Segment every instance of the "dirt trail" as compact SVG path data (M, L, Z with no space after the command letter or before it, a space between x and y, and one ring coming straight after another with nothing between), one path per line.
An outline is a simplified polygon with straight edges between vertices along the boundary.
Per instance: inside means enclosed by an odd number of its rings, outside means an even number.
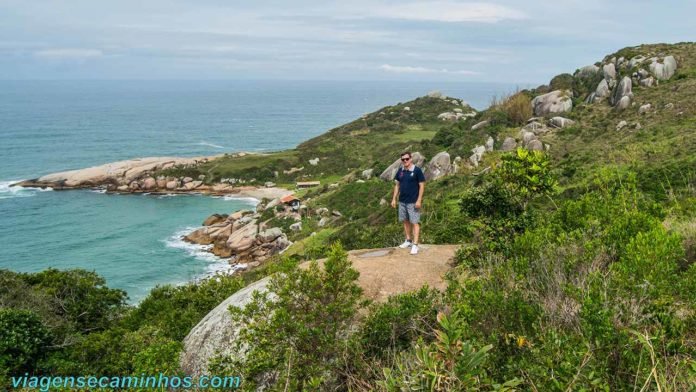
M419 246L419 254L410 256L409 249L388 248L359 250L348 251L349 257L355 269L360 272L359 285L363 288L365 297L381 302L385 301L389 296L419 289L425 284L441 290L447 287L443 277L451 267L452 259L459 245L429 245L425 244Z

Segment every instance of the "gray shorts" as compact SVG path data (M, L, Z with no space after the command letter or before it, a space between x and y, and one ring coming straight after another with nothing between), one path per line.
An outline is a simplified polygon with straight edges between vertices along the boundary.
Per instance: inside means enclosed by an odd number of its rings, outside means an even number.
M415 203L408 203L398 202L398 214L399 222L403 222L405 219L411 223L419 223L421 212L421 210L415 208Z

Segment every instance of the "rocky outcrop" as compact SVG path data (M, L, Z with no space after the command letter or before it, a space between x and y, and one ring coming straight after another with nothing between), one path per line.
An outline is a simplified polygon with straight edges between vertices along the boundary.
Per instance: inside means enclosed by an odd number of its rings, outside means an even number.
M252 267L258 265L269 257L282 251L290 245L286 235L278 228L270 228L263 231L258 221L260 214L247 211L242 213L237 212L228 216L215 214L204 221L205 226L192 232L185 236L183 240L201 245L212 245L209 251L219 257L230 258L232 263L247 263Z
M402 163L400 158L393 162L390 166L381 173L380 178L385 181L393 181L395 175ZM412 155L413 164L417 166L422 167L425 160L424 156L418 152L414 152Z
M453 173L453 166L451 162L449 153L443 151L435 155L425 167L424 174L427 181L433 180Z
M243 307L251 302L253 293L257 291L265 292L271 277L266 277L238 291L221 303L206 315L189 333L183 340L184 349L180 358L181 369L188 375L197 376L208 374L208 363L210 359L218 355L228 355L232 353L233 344L238 336L240 330L232 327L232 320L229 310L230 306Z
M613 106L619 109L625 109L629 107L631 103L633 97L632 88L632 81L630 77L625 76L618 85L613 93L611 102Z
M565 90L557 90L535 97L531 102L534 114L537 116L545 116L549 114L569 112L572 108L572 92Z
M391 296L416 290L426 284L433 289L442 290L446 288L445 275L450 268L450 263L458 246L454 245L422 245L418 257L409 257L406 249L396 249L392 248L348 251L348 255L354 268L359 272L358 284L362 289L365 297L378 303L384 302ZM196 377L205 374L209 374L208 365L210 359L220 355L229 355L234 353L235 341L242 327L233 323L229 310L230 306L243 307L250 303L254 292L268 292L271 277L266 277L233 294L207 314L189 333L183 340L184 347L180 360L181 369L188 375ZM307 268L305 263L301 268Z
M650 72L659 80L667 80L671 78L675 73L677 68L677 64L676 59L672 56L667 56L663 58L661 64L657 58L653 58L651 63L649 66Z
M219 156L186 158L174 157L150 157L114 162L88 168L55 173L43 176L36 179L25 181L16 185L22 186L49 187L56 189L89 188L104 185L111 185L115 188L122 185L129 185L136 180L146 181L148 189L153 189L158 182L147 174L180 165L189 165L206 162L214 159ZM139 189L143 188L143 184L139 183Z
M478 167L480 163L481 162L486 150L485 146L476 146L471 150L472 154L469 158L470 163L475 167Z

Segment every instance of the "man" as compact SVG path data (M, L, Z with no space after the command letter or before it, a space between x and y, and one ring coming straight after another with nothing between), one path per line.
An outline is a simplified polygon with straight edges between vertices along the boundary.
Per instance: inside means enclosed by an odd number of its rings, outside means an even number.
M411 247L410 254L414 255L418 253L418 244L420 232L419 222L420 218L422 201L425 183L425 178L422 170L413 164L412 160L412 156L410 152L403 152L401 156L402 165L397 172L394 179L396 181L391 204L392 208L397 208L397 195L398 197L398 213L399 221L403 223L406 241L398 247L403 248Z

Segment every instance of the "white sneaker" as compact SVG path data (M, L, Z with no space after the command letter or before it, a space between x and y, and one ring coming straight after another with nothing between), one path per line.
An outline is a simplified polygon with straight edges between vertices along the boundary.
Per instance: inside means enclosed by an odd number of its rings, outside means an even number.
M400 245L399 244L399 248L407 248L412 246L412 241L408 240L405 241L405 242Z
M416 255L418 252L418 246L414 244L411 247L410 254L412 255Z

